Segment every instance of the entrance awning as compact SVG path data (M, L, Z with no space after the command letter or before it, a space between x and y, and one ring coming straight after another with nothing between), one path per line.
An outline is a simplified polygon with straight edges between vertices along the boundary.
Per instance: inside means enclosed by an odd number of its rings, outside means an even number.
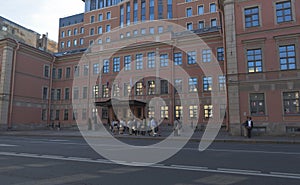
M108 99L110 100L95 102L95 106L106 107L111 107L112 105L113 104L119 106L145 106L146 104L146 103L141 101L135 100L128 100L112 99Z

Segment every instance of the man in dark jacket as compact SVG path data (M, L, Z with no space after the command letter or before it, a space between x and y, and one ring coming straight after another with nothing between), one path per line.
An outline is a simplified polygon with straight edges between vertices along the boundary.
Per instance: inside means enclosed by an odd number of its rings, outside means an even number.
M244 124L247 130L247 134L248 138L251 138L251 133L253 126L253 122L250 116L248 116L247 119Z

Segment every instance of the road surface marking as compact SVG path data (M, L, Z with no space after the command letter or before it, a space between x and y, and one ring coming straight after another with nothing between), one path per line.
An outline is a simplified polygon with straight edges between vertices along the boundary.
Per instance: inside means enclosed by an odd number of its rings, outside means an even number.
M224 170L224 168L220 170L221 169L209 169L205 167L190 166L180 165L169 165L171 166L163 165L151 165L147 166L152 168L169 169L179 170L194 171L202 172L217 173L229 174L244 175L252 176L269 177L281 178L292 179L300 179L300 175L296 174L282 173L275 172L269 173L258 173L259 171L256 172L252 170L228 169ZM84 162L95 163L101 163L103 164L108 163L101 160L96 160L87 158L85 159L79 160L82 158L72 158L60 156L43 155L35 154L20 153L6 152L0 152L0 155L8 156L23 157L35 158L44 159L50 159L66 161ZM124 163L122 164L132 165L132 163ZM110 163L113 164L115 163Z
M289 176L300 177L300 174L290 173L274 172L270 172L270 174L277 175Z
M56 142L68 142L70 140L65 140L53 139L55 140L52 139L47 141Z
M298 152L291 152L271 151L255 150L240 150L224 149L206 149L206 151L210 151L223 152L231 152L246 153L254 153L269 154L277 154L292 155L300 155L300 153Z
M261 171L249 170L234 169L222 168L217 168L217 170L222 171L233 171L247 173L263 173Z
M51 185L58 185L71 183L78 182L86 182L84 181L91 179L98 178L101 176L86 174L74 174L76 175L64 176L51 178L47 179L37 180L27 182L12 184L15 185Z
M0 147L15 147L19 145L4 144L0 144Z
M10 166L0 167L0 173L10 171L22 169L24 169L24 167L23 166L19 166L14 165Z

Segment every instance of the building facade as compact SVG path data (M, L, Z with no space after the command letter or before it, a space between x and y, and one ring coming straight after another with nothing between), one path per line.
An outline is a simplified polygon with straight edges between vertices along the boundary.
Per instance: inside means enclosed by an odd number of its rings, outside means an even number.
M273 135L291 133L297 133L300 127L299 96L299 37L300 17L299 2L294 0L274 0L261 2L254 0L245 1L235 0L164 0L84 0L85 12L60 19L59 30L58 53L50 55L7 39L1 41L1 94L1 124L10 127L20 124L29 125L59 123L68 126L78 123L86 124L89 118L94 118L97 113L102 123L107 123L115 119L129 119L134 115L139 119L155 117L164 124L172 124L175 117L187 116L183 120L185 124L201 125L205 126L211 120L218 120L232 135L240 135L243 131L242 124L248 116L252 116L257 132ZM23 96L21 92L29 81L25 82L15 74L29 76L32 72L31 78L39 79L30 90L29 94ZM17 65L25 65L33 59L37 67L22 71ZM206 73L206 69L220 69L220 73ZM125 100L130 103L129 107L123 106ZM21 118L31 114L27 120ZM226 96L226 101L222 100L221 96ZM181 75L183 70L188 76ZM36 96L29 96L32 92ZM115 103L118 108L112 107Z
M248 115L252 116L255 123L261 132L272 134L295 132L299 131L299 124L300 120L299 113L299 90L300 86L299 81L299 41L300 37L299 32L300 21L299 8L299 1L289 0L258 1L252 0L250 1L224 1L227 59L227 64L228 96L230 120L232 132L236 133L240 132L240 124Z

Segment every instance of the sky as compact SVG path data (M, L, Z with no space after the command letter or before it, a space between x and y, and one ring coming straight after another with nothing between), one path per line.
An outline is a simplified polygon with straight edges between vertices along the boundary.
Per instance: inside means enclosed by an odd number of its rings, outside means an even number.
M48 38L52 40L57 41L58 40L59 18L65 17L84 12L84 2L81 0L2 0L0 7L0 16L1 16L22 26L32 30L40 34L44 34L48 33Z

